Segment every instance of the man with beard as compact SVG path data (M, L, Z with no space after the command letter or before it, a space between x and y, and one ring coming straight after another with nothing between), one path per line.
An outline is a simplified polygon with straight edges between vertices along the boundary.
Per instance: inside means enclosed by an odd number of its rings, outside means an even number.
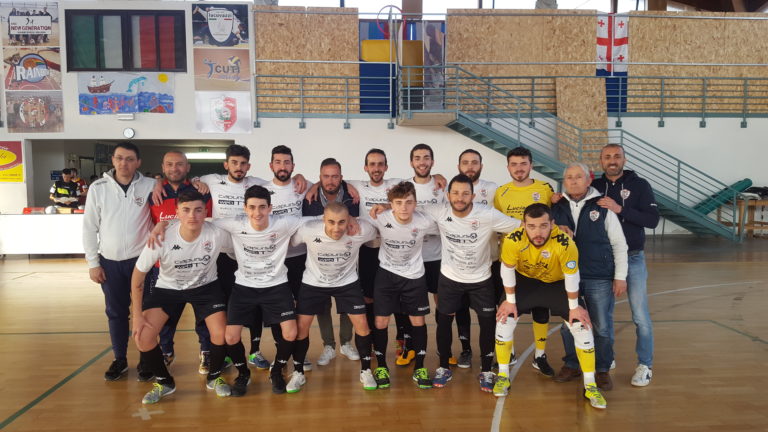
M481 154L473 149L467 149L460 154L458 164L459 173L468 176L473 183L475 198L473 204L492 206L492 199L495 195L497 184L480 178L483 167ZM461 368L470 368L472 355L471 346L471 322L468 299L466 297L462 308L456 314L456 325L462 350L457 360L457 366ZM499 289L503 289L498 274L498 242L492 239L489 246L491 252L493 285Z
M165 179L161 182L164 192L161 203L151 205L150 210L153 223L157 224L161 221L173 220L177 218L177 205L179 194L196 189L187 179L191 166L183 152L172 150L164 154L161 167ZM167 308L168 318L159 334L161 348L166 366L170 366L174 359L174 338L177 326L184 309L184 304L177 304L172 307ZM198 370L200 374L209 374L210 344L210 335L204 322L197 322L195 328L200 344L200 364ZM146 292L150 293L156 284L159 271L159 261L146 275ZM202 197L207 217L212 216L212 204L210 194L203 194ZM148 200L152 199L151 195Z
M333 158L326 158L321 162L320 171L320 188L319 199L311 202L305 198L302 207L302 216L319 216L324 214L325 208L329 203L335 202L347 207L350 216L355 217L359 216L359 207L354 202L343 179L340 162ZM317 361L318 365L327 365L336 355L336 343L333 331L333 324L331 314L331 304L329 301L325 310L317 313L318 323L324 345L323 351ZM357 350L350 342L352 338L352 324L346 314L340 314L339 341L341 345L340 352L349 359L355 361L361 359Z
M302 216L302 206L306 192L300 193L296 191L296 181L291 179L295 166L292 151L288 146L280 145L273 148L269 166L274 176L272 180L263 185L271 193L272 215L281 215ZM285 263L288 270L287 277L294 299L298 299L298 293L301 285L302 275L305 269L306 253L306 246L302 244L297 246L289 245ZM249 363L261 368L269 367L261 353L256 353L249 356ZM294 365L297 371L309 371L313 365L306 358L303 365ZM274 325L271 329L276 342L282 334L278 325ZM307 190L312 189L312 183L307 181Z
M499 363L499 375L493 391L496 396L502 397L507 395L510 386L509 365L515 330L520 314L528 314L535 307L547 308L553 314L561 317L573 336L580 366L582 371L585 391L584 396L594 408L605 409L607 404L595 381L595 358L594 341L588 312L578 303L579 287L579 253L572 239L555 225L550 208L546 204L538 203L525 208L523 226L507 235L503 240L501 252L501 275L505 291L505 297L496 314L496 353Z
M626 160L623 148L616 144L608 144L601 151L600 160L604 175L593 182L593 186L603 197L597 202L600 206L609 210L619 217L628 247L628 264L627 287L628 297L637 336L636 347L638 364L631 380L632 385L642 387L647 386L650 382L652 375L653 345L653 329L648 307L647 282L647 271L644 254L645 228L654 229L658 224L660 217L651 186L647 181L641 178L633 171L624 169Z
M554 194L552 187L547 182L532 179L530 175L532 168L532 153L524 147L516 147L507 153L508 168L512 181L498 188L494 198L494 207L510 216L521 219L525 208L534 203L542 203L549 206ZM545 308L534 308L531 313L533 321L532 325L535 344L535 353L532 366L545 376L551 377L555 375L554 369L548 363L545 351L548 334L549 311ZM503 288L498 291L499 300L504 297ZM516 361L513 348L511 359L513 365Z
M441 205L425 206L424 210L437 222L442 242L441 261L437 301L437 338L440 366L436 371L432 384L438 388L446 386L453 376L449 368L450 349L452 341L451 328L454 314L461 309L465 296L476 313L480 328L479 340L481 361L481 371L479 378L481 390L488 392L493 390L495 376L491 370L493 358L493 335L496 306L494 289L491 279L491 256L489 243L496 240L496 233L509 233L520 226L520 221L510 217L491 207L474 204L475 197L472 179L460 173L452 179L448 187L449 206Z

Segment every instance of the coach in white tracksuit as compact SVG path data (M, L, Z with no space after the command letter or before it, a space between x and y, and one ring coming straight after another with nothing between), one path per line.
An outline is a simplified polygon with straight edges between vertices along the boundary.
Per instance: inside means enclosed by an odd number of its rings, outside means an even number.
M131 274L152 227L148 201L156 180L144 177L137 171L141 164L139 150L134 144L125 142L117 145L112 158L114 168L92 184L86 204L83 228L83 242L91 280L101 285L104 293L111 340L115 360L105 375L106 380L118 380L127 370L126 356L129 333L130 287Z

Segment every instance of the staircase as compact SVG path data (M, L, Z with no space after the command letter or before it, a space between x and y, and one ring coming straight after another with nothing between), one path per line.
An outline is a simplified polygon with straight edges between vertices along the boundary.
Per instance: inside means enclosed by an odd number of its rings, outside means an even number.
M445 85L440 87L410 87L399 79L399 124L408 125L407 120L428 113L452 113L445 117L447 127L505 156L509 149L519 146L527 147L533 155L533 168L538 172L559 182L566 164L573 162L584 162L600 175L599 155L601 147L610 143L623 145L627 161L625 169L634 170L652 185L661 216L697 235L714 235L737 241L738 212L735 203L740 191L733 188L689 165L636 136L621 129L581 129L533 105L528 101L501 88L457 66L440 66L436 67L421 67L405 73L416 74L437 67ZM436 71L430 70L430 77L437 76ZM435 107L436 96L442 103Z

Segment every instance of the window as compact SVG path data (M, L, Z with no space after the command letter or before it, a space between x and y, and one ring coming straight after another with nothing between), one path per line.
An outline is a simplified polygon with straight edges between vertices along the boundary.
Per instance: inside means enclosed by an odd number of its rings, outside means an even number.
M173 71L186 72L185 21L184 11L102 10L70 10L65 11L67 42L67 63L68 71Z

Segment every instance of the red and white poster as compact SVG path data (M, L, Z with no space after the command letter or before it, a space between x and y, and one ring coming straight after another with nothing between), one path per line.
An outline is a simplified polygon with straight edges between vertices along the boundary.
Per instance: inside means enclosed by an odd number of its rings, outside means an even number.
M628 39L628 16L602 15L597 15L597 69L609 72L626 73L628 69L628 56L629 52Z
M24 174L23 163L23 152L21 141L0 141L0 183L18 183L24 181L23 172Z
M197 130L206 133L250 133L252 128L251 119L251 100L249 92L211 92L199 91L195 93L197 114L196 122Z

